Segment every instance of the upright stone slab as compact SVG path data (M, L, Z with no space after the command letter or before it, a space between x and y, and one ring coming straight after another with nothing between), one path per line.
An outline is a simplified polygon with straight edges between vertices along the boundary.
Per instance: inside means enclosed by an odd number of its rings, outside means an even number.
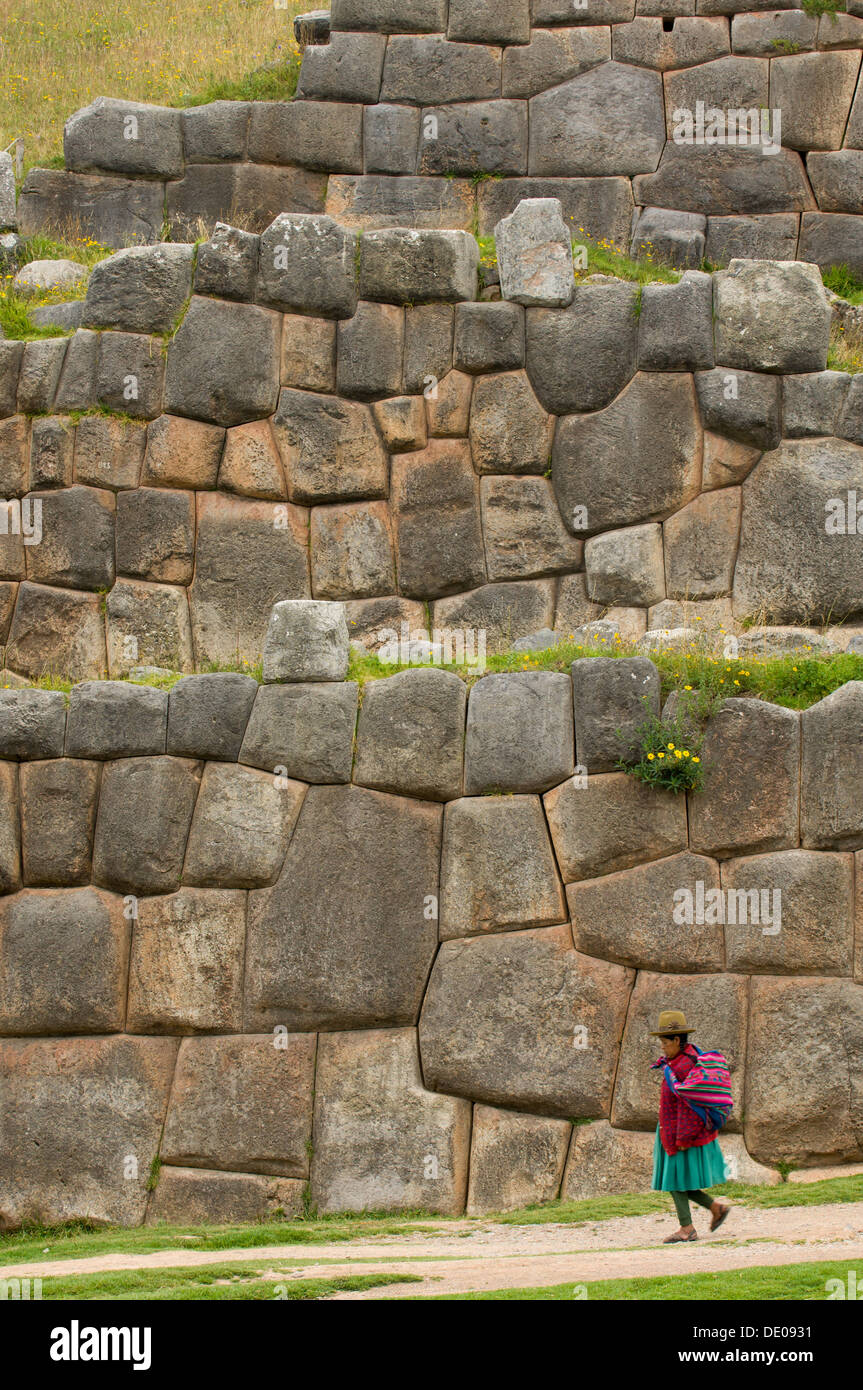
M494 232L503 298L520 304L544 307L564 307L570 303L574 294L573 264L570 233L565 224L560 201L552 199L527 199L519 203L514 213L499 222Z

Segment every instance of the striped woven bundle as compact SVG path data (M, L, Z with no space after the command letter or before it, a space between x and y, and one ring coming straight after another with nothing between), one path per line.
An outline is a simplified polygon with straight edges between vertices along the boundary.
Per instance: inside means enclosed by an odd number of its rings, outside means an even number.
M732 1106L730 1070L726 1059L721 1052L700 1052L697 1063L683 1080L677 1082L676 1091L681 1097L705 1106L716 1106L730 1110Z

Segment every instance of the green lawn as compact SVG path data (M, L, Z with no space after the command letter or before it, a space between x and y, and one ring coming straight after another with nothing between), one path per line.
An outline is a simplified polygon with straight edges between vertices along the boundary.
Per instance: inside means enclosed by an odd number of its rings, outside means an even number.
M308 1279L290 1278L297 1264L263 1264L259 1261L216 1264L191 1269L179 1267L139 1271L120 1271L44 1278L41 1290L42 1301L275 1301L308 1301L323 1298L334 1292L387 1286L395 1283L418 1282L418 1276L396 1273L323 1277Z
M847 1286L848 1272L859 1271L859 1261L817 1262L786 1266L758 1266L746 1269L688 1275L596 1281L585 1284L566 1283L547 1287L508 1289L453 1295L415 1295L410 1301L569 1301L577 1300L598 1301L824 1301L828 1298L827 1279L838 1279Z

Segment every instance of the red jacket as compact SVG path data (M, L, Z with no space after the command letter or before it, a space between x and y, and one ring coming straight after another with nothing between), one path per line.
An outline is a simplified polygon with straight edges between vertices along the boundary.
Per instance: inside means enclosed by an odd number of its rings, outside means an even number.
M663 1075L660 1097L659 1117L660 1137L663 1149L670 1157L681 1150L710 1143L716 1137L716 1131L707 1127L685 1101L675 1096ZM676 1078L681 1081L697 1062L697 1054L691 1044L687 1044L686 1048L673 1059L667 1062ZM662 1059L663 1066L667 1059Z

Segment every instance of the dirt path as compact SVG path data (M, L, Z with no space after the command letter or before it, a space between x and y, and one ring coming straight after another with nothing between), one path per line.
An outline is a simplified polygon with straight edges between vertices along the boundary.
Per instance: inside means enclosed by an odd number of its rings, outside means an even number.
M262 1246L209 1251L174 1249L142 1254L115 1253L72 1260L44 1260L0 1268L0 1277L48 1276L258 1261L268 1277L281 1280L358 1273L398 1272L420 1274L424 1283L334 1296L339 1299L404 1298L421 1292L448 1293L615 1278L647 1277L662 1273L680 1274L831 1259L863 1260L863 1202L766 1209L736 1207L718 1233L708 1236L706 1213L695 1216L702 1238L696 1243L663 1247L660 1242L674 1228L671 1216L648 1215L572 1226L555 1223L521 1226L486 1223L482 1219L423 1224L432 1229L418 1234L381 1236L346 1242ZM273 1270L276 1262L297 1262L292 1270Z

